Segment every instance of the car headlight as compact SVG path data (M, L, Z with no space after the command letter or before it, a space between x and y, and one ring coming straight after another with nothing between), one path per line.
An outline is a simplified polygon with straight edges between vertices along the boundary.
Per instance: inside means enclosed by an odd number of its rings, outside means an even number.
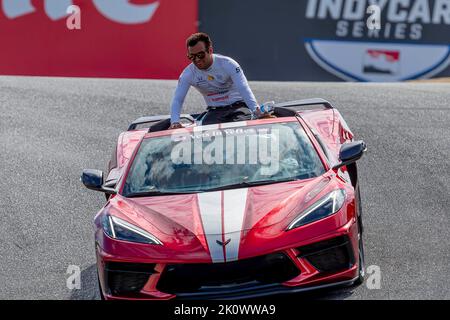
M106 215L103 218L103 228L105 233L111 238L121 240L140 243L153 244L158 245L162 245L162 242L157 238L146 231L119 218L114 216Z
M335 213L340 210L343 205L345 201L345 192L343 189L339 189L333 191L322 198L309 207L307 209L291 222L287 229L290 230L312 222L322 219Z

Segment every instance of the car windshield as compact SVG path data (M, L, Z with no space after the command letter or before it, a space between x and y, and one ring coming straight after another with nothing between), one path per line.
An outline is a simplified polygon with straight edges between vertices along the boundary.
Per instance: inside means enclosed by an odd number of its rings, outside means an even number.
M122 194L127 197L177 193L193 193L274 183L278 182L314 178L324 173L324 167L315 149L300 124L297 121L250 126L229 126L221 129L217 126L196 127L192 132L184 129L177 130L172 135L160 137L145 138L141 144L128 174Z

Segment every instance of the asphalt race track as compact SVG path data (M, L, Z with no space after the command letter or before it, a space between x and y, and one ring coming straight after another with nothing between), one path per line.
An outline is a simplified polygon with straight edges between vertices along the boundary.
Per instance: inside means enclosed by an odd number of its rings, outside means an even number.
M142 115L166 114L176 81L0 77L0 299L98 299L93 238L93 217L104 202L104 196L84 188L78 179L83 168L105 169L117 136L132 121ZM379 265L381 272L381 289L368 289L365 284L353 289L342 289L304 296L320 299L450 299L450 169L450 84L355 84L250 82L260 103L268 100L283 101L314 97L322 97L334 103L341 112L357 137L365 140L368 145L368 154L359 162L365 229L366 265ZM79 265L82 272L81 290L69 290L66 285L68 265ZM203 99L192 89L185 103L185 112L202 111Z

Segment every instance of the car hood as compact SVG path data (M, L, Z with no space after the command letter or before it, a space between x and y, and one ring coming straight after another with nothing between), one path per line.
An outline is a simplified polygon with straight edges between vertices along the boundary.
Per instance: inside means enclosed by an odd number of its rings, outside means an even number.
M262 228L281 223L287 224L316 199L330 183L332 177L324 175L313 179L295 181L228 190L190 194L129 198L118 195L111 199L109 205L134 223L146 229L149 224L154 228L167 235L184 235L189 236L230 234L257 228Z

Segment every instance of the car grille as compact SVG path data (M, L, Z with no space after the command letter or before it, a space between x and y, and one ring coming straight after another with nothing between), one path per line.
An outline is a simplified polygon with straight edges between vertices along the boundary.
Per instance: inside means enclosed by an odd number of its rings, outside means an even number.
M251 282L260 284L281 283L291 279L301 273L288 256L283 253L275 253L258 257L223 263L193 264L178 264L168 265L163 272L157 286L158 290L163 292L175 294L179 293L194 292L200 289L208 291L207 286L215 289L233 286Z
M112 295L117 295L121 296L139 293L147 282L151 274L155 272L154 270L155 264L132 263L110 262L106 262L105 269L106 282L109 290Z
M297 248L299 251L298 257L305 258L310 262L313 267L322 272L335 272L347 269L354 265L355 261L349 238L346 236L341 236L309 245Z

